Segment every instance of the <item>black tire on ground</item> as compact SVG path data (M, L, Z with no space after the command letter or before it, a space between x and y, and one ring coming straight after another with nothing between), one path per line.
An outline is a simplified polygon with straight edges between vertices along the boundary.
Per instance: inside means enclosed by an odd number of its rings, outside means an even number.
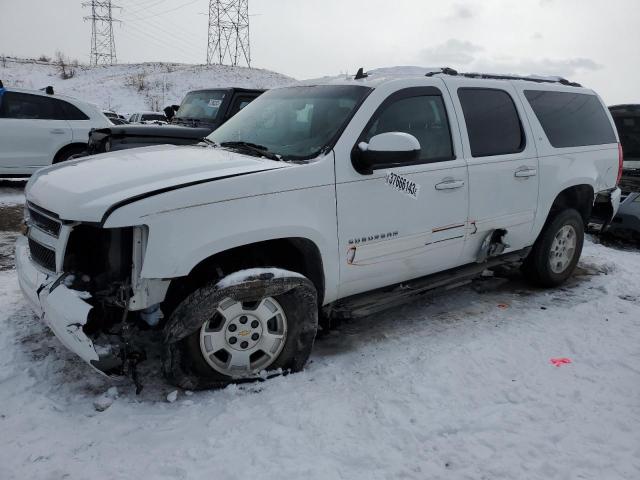
M522 267L523 274L527 280L535 285L545 287L555 287L565 282L572 274L579 260L582 251L584 240L584 223L582 217L576 209L567 209L557 213L548 219L544 227ZM560 272L554 272L551 267L550 256L555 236L565 226L572 226L576 235L576 243L573 257L564 270Z
M53 160L53 164L57 164L72 159L72 157L77 158L85 155L86 150L86 146L82 145L75 145L73 146L67 147L58 152Z
M314 285L307 279L303 277L270 279L261 276L259 280L253 279L233 287L219 288L214 284L207 285L195 291L179 304L165 327L165 345L163 357L163 371L166 379L171 383L184 389L193 390L220 388L232 383L241 383L265 378L259 375L235 378L222 374L211 367L205 359L200 347L200 326L212 318L220 301L228 297L237 298L237 288L244 289L242 301L247 301L247 291L258 292L249 300L257 300L270 296L278 302L284 311L287 318L287 333L284 346L275 361L267 367L267 378L269 371L276 371L283 374L297 372L303 369L311 352L317 331L318 321L317 294ZM282 293L265 293L274 286L268 282L278 283L273 292L287 290ZM171 335L181 337L178 341L171 341ZM287 284L287 280L295 285L292 289ZM250 290L245 289L249 284Z

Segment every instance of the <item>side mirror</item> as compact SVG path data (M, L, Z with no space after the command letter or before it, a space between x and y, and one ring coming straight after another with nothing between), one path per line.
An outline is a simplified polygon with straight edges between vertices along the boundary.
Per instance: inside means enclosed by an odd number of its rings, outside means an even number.
M402 132L389 132L376 135L370 139L369 143L363 142L358 144L352 153L352 163L357 171L362 174L372 174L374 169L379 168L391 167L395 165L415 161L419 159L421 148L419 141L412 135Z

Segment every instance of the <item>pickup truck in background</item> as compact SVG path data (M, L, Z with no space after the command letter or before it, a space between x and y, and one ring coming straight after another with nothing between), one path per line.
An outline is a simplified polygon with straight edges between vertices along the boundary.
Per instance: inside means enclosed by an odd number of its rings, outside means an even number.
M119 150L163 144L180 145L187 145L196 144L264 92L264 90L233 88L222 88L191 91L186 95L174 117L169 125L135 124L112 126L93 130L89 136L87 151L89 155Z

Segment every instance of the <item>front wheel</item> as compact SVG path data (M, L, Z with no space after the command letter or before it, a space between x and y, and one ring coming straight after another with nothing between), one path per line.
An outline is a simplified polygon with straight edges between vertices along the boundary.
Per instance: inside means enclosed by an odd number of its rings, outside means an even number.
M559 213L548 221L523 265L523 273L528 280L537 285L545 287L552 287L560 285L571 276L578 262L582 251L584 240L584 225L582 217L579 212L574 209L568 209Z
M187 389L200 389L220 387L232 383L252 380L279 372L294 372L302 369L311 351L317 329L317 315L316 292L311 281L297 274L289 272L290 276L279 274L265 273L257 275L250 273L245 278L240 271L231 276L242 281L235 281L230 285L225 278L216 284L202 287L185 299L176 309L166 327L166 342L164 368L165 374L170 382Z

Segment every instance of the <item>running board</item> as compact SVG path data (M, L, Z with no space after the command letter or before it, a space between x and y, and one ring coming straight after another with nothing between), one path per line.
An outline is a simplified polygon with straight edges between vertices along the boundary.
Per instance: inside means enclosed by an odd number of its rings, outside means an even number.
M469 283L474 279L482 274L484 270L508 263L519 263L527 256L531 248L527 248L489 259L485 262L470 264L387 287L341 299L325 308L323 313L331 318L340 319L349 319L363 317L402 305L426 294L433 294L451 289Z

